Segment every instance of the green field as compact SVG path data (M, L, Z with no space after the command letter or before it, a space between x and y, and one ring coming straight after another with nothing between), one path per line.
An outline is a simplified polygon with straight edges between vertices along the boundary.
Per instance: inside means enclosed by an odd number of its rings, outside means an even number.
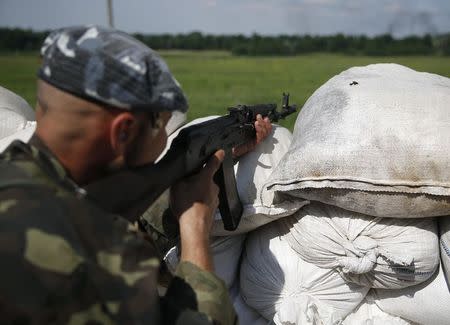
M440 74L450 78L450 57L367 57L319 54L291 57L235 57L225 52L201 52L171 51L161 53L167 61L173 73L182 85L188 97L190 105L189 119L215 114L224 114L227 107L240 103L252 104L270 102L280 103L282 92L286 91L291 93L291 102L302 106L306 100L317 88L334 75L350 67L383 62L390 62L402 64L417 70ZM35 76L40 61L37 54L17 55L0 54L0 85L10 89L22 96L33 106L35 102ZM295 121L294 115L281 124L291 129Z

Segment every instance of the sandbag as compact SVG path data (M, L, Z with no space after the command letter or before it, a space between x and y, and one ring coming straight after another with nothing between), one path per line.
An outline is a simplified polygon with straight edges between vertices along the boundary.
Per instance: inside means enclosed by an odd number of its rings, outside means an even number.
M0 152L4 151L9 145L12 141L19 140L23 142L27 142L30 140L34 133L36 128L36 122L34 121L28 121L25 125L24 129L19 130L10 135L0 139Z
M241 259L241 255L246 234L242 234L244 235L221 237L216 237L212 240L211 249L214 264L215 272L226 284L229 289L238 276L239 267L239 263Z
M243 300L251 307L268 320L272 320L277 324L337 324L356 308L370 288L347 282L335 270L320 268L303 260L290 248L288 243L284 240L277 224L279 220L255 230L248 235L241 265L240 278L240 290Z
M211 239L211 254L213 259L215 274L225 282L227 288L231 288L238 277L239 264L244 242L246 235L244 234L238 236L216 237ZM179 249L175 246L167 252L164 258L164 260L170 272L174 274L179 261Z
M35 130L34 114L33 110L24 99L7 89L0 86L0 152L4 150L11 142L17 139L27 142Z
M391 315L382 311L373 301L368 301L367 296L357 309L345 318L342 325L413 325L413 323L399 317Z
M167 135L171 135L173 133L184 124L185 124L186 120L186 113L185 113L178 111L173 111L169 120L165 128L166 129L166 133Z
M279 218L290 215L309 202L308 201L277 196L273 193L269 192L262 193L263 185L271 174L273 169L287 151L291 140L291 132L285 128L273 124L273 129L270 135L252 151L240 158L234 167L238 193L243 206L243 212L240 223L237 229L231 232L225 230L223 224L219 210L216 211L215 218L211 234L214 236L220 236L237 235L248 232L256 228ZM210 116L192 121L179 129L170 136L165 150L158 160L165 154L174 138L178 135L180 131L186 127L216 118L219 116ZM266 204L262 203L263 199Z
M440 242L440 249L442 265L444 274L450 289L450 216L444 216L439 218Z
M238 317L239 325L245 325L247 324L252 325L267 325L268 321L260 315L253 309L244 302L239 291L239 281L236 281L233 285L229 290L230 297L232 301L234 309Z
M4 110L3 109L12 111L23 117L27 121L35 121L35 115L34 111L30 106L23 98L11 91L1 86L0 87L0 110Z
M319 267L337 270L346 281L374 288L401 288L417 284L427 280L432 276L439 264L439 251L437 229L437 224L435 218L409 219L376 218L317 202L312 202L290 217L280 220L279 225L285 232L289 231L286 235L286 240L295 252L299 254L302 259Z
M349 210L380 217L417 218L446 215L450 214L450 126L450 79L434 74L419 72L397 64L374 64L363 67L354 67L335 76L314 92L302 109L297 118L290 148L273 172L266 185L268 190L285 193L304 199L319 201Z
M273 192L262 192L264 184L272 172L272 170L279 162L288 149L292 135L288 129L275 125L274 124L272 133L252 151L241 157L235 167L235 172L238 192L244 209L239 226L235 231L231 232L224 230L220 214L218 209L215 217L216 221L213 226L212 233L217 236L245 233L255 229L274 220L290 215L309 202L301 199L279 196L275 196Z
M399 290L391 290L377 289L373 291L374 299L375 303L379 306L381 310L390 314L395 315L419 324L430 325L450 324L450 293L441 267L439 270L427 282L414 286Z

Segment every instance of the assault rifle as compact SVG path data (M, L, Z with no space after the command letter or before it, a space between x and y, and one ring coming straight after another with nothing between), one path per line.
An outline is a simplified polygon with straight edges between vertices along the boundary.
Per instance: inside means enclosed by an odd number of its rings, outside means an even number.
M215 181L219 188L219 208L225 229L231 231L236 229L240 221L243 208L238 195L233 165L232 149L255 138L256 133L254 123L258 114L269 118L273 123L297 111L295 105L289 105L289 94L283 94L282 107L278 112L276 104L241 105L229 108L229 114L221 117L184 128L172 142L170 148L158 163L131 169L124 170L97 182L90 184L86 187L88 194L95 202L109 211L123 215L134 223L150 205L157 200L159 196L173 184L185 177L198 172L209 158L219 149L223 149L225 153L225 158L221 166L215 175Z

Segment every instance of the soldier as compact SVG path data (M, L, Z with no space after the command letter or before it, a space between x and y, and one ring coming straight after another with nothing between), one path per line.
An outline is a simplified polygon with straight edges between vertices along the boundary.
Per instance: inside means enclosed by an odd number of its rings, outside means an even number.
M209 251L209 233L212 222L212 214L218 203L218 189L211 179L223 158L223 151L217 152L199 173L176 185L172 190L173 212L178 220L181 243L181 262L165 296L158 298L157 283L159 260L155 243L130 230L130 224L119 216L107 213L90 199L83 186L124 168L131 168L154 161L165 147L166 139L165 126L173 111L187 111L187 102L179 85L162 59L153 51L125 33L93 26L62 29L49 34L42 48L43 62L38 74L38 100L36 110L37 130L29 143L13 142L0 157L0 254L2 261L0 284L0 319L3 324L232 324L237 320L224 283L214 275L212 261ZM258 142L272 129L269 121L259 118L256 124ZM254 142L236 150L242 153L252 148Z

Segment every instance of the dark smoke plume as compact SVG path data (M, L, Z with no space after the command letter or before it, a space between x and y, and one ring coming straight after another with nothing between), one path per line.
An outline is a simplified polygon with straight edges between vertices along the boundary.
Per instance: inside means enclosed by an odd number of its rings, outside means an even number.
M433 15L429 12L425 11L413 12L406 11L402 11L397 14L391 22L388 27L387 33L395 36L416 35L423 35L427 34L434 35L437 33L437 28L433 21Z

